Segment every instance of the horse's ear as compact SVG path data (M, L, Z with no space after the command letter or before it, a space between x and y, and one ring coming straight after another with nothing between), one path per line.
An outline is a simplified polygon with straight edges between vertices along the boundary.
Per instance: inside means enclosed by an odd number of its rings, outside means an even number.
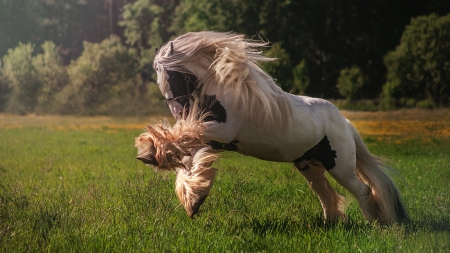
M159 50L159 48L155 48L155 54L156 56Z
M169 57L173 55L174 48L173 47L173 43L172 40L169 44L169 48L167 52L166 56L170 56Z

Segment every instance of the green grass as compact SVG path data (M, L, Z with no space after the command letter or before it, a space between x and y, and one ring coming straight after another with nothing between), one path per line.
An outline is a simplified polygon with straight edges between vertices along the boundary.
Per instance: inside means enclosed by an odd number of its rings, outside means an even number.
M193 220L189 219L174 195L174 174L158 174L135 159L134 137L140 134L140 130L120 129L111 131L107 129L53 130L46 127L29 126L21 128L0 128L0 252L240 252L450 252L450 246L450 140L444 138L425 141L418 136L396 144L395 136L386 141L378 141L375 137L365 136L365 141L373 153L389 158L404 178L397 181L412 218L411 223L386 227L365 222L355 200L342 188L331 182L350 201L347 210L349 221L324 226L321 206L316 196L308 187L305 181L291 164L271 163L245 157L236 153L225 153L215 166L218 170L215 184L202 209L201 215Z

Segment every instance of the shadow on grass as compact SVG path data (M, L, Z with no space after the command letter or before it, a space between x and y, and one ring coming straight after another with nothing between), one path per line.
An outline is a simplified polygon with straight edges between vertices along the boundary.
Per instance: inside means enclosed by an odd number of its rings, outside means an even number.
M305 232L317 230L332 230L337 228L342 229L348 231L358 231L362 229L366 229L372 225L368 223L360 223L352 221L353 220L330 222L324 223L323 216L317 216L315 217L310 217L309 219L301 220L295 220L289 217L280 218L270 217L254 218L250 218L245 222L241 223L240 228L250 228L254 234L260 236L264 236L268 234L282 234L289 235L294 234L300 232Z
M289 235L297 233L300 231L304 232L318 230L330 230L339 229L351 232L355 232L372 228L375 226L380 226L388 229L391 225L377 225L374 223L370 223L362 221L355 221L349 218L347 221L340 221L324 223L323 216L317 216L307 219L298 221L288 217L281 218L273 217L248 218L247 221L240 224L240 228L250 228L255 235L262 236L269 234L282 234ZM422 230L436 232L448 232L450 229L450 219L446 217L442 217L441 219L430 220L425 218L418 221L411 221L405 222L399 225L404 227L407 233L416 233Z
M435 219L431 220L427 218L429 217L424 217L419 220L415 221L414 220L409 222L406 227L408 232L413 233L423 230L435 232L446 232L450 231L450 218L448 217L442 217Z

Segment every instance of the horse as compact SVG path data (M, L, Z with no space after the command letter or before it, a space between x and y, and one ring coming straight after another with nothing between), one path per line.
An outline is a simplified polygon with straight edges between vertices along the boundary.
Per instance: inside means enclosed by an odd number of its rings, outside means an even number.
M155 52L153 66L157 74L157 83L162 94L165 98L171 112L178 122L182 121L196 105L207 116L197 117L203 130L199 138L215 152L232 151L268 161L292 163L304 177L312 190L317 194L322 206L325 222L345 219L345 200L330 184L325 174L326 172L355 197L365 219L370 222L376 221L382 224L389 224L408 220L408 214L392 175L396 173L395 169L383 163L381 159L371 154L355 128L332 103L324 99L293 95L284 91L276 84L275 80L264 71L259 64L275 60L263 54L263 49L270 45L262 40L249 39L240 34L205 31L186 33L168 42ZM198 212L200 206L205 200L212 183L197 185L192 181L176 187L184 187L181 192L195 191L196 198L179 198L191 218ZM147 158L137 157L145 163L156 165L151 151ZM178 166L177 174L184 175L190 174L188 166ZM213 181L215 173L208 173L203 180ZM195 177L199 174L191 173L189 177Z

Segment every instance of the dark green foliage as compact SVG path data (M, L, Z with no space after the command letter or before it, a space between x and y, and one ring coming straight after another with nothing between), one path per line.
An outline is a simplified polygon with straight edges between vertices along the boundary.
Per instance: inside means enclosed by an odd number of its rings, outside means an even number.
M268 39L275 45L280 44L290 60L272 67L271 74L286 91L291 91L294 86L292 72L294 66L298 66L303 60L308 73L309 85L302 91L310 95L330 98L338 96L338 91L335 86L343 66L357 66L366 77L364 86L360 90L361 95L367 98L377 98L381 90L381 85L384 81L385 71L383 64L383 56L387 50L394 48L397 43L402 31L410 18L420 13L443 12L450 10L450 5L436 2L427 4L405 1L387 2L377 1L369 3L354 1L337 2L333 1L285 1L271 0L267 1L255 0L251 1L189 0L182 0L175 11L173 22L168 24L176 36L189 31L213 30L220 31L232 31L245 34L250 37L261 36ZM402 6L402 12L398 13L398 6ZM286 60L281 57L280 61Z
M9 96L12 90L12 88L9 83L3 69L0 60L0 112L5 110L7 103L9 99Z
M219 1L215 0L211 1L205 0L193 0L191 1L181 0L179 5L176 9L175 16L171 28L178 36L188 31L199 31L210 30L214 31L227 32L231 31L240 32L248 26L248 24L244 24L248 18L245 14L249 4L242 1L235 0L225 1ZM254 35L253 31L250 35ZM235 29L239 27L242 29Z
M16 48L19 43L37 42L43 31L42 25L40 27L39 17L42 13L42 9L40 7L40 1L24 0L0 0L0 58L3 58L4 55L8 53L8 49Z
M276 79L276 83L285 91L290 91L293 89L292 82L292 72L291 62L288 54L285 49L282 48L281 43L275 43L265 52L267 56L271 57L276 59L276 60L262 64L263 69L271 76Z
M33 0L0 0L0 57L7 53L7 49L12 48L17 46L19 42L25 43L40 44L44 41L48 40L53 42L60 48L61 56L66 64L80 55L83 48L83 41L99 42L111 34L121 35L123 33L122 28L118 26L118 22L121 18L121 14L124 4L131 1L115 0L101 0L97 1L75 0L59 0L55 1L43 0L39 1Z
M161 1L163 0L139 0L124 6L123 19L119 24L124 28L124 35L126 38L126 43L136 49L136 53L140 60L140 69L146 77L146 79L153 79L151 67L155 50L169 40L173 34L170 27L172 20L175 16L174 13L175 9L179 3L179 0Z
M100 43L91 43L85 42L85 50L81 56L67 67L63 66L58 49L52 42L45 42L42 46L42 53L34 56L34 46L30 44L21 44L6 55L0 68L0 109L17 114L37 113L42 114L48 113L79 114L101 114L118 115L129 114L138 115L161 110L162 105L158 89L142 81L138 71L138 60L134 50L126 48L117 36L112 36Z
M386 106L393 105L394 99L411 98L420 101L416 104L422 107L432 107L435 105L448 105L450 102L450 75L448 72L450 68L450 15L439 17L435 14L428 16L424 16L412 19L410 24L406 28L401 39L400 45L393 51L389 52L385 58L385 63L388 70L387 81L383 88L384 101Z
M308 87L310 82L308 74L308 70L304 59L292 70L293 76L293 91L291 91L295 94L301 94L303 95L307 93L305 92Z
M3 68L0 68L0 88L4 93L0 99L6 106L5 110L9 112L22 114L36 112L54 112L54 102L55 94L61 90L68 82L66 68L62 66L56 46L51 42L46 41L42 46L43 53L33 56L34 51L34 46L30 44L21 44L17 47L8 51L8 53L3 59Z
M361 2L324 0L318 1L263 0L240 1L236 0L105 0L97 1L63 0L56 1L42 0L0 0L0 57L5 60L10 50L24 51L22 55L17 51L9 61L19 63L21 58L37 58L13 69L21 78L20 87L11 75L11 69L5 61L0 67L0 110L21 113L35 112L40 113L105 113L118 112L112 107L124 108L117 96L126 96L123 101L157 101L160 96L158 92L152 100L153 88L147 83L155 83L156 76L151 67L155 49L174 37L190 31L211 30L246 34L250 38L262 38L275 46L267 52L280 59L264 66L281 87L288 92L332 99L340 97L339 90L336 86L341 70L348 66L357 66L364 77L364 85L359 89L358 96L368 99L378 98L386 79L386 69L383 63L383 56L390 50L394 49L405 27L412 17L434 13L444 15L450 12L450 2L436 0L411 2L406 0ZM388 80L383 92L383 105L401 104L407 106L431 107L449 104L448 87L431 84L438 82L447 82L448 76L438 69L446 67L448 55L433 50L420 52L416 50L413 55L403 56L406 46L399 46L399 51L393 51L385 60L389 69ZM84 41L91 43L99 43L114 34L129 47L135 49L130 52L134 74L115 83L123 92L112 91L103 98L99 98L98 90L103 90L102 81L82 85L93 87L91 98L76 99L66 104L68 91L61 92L69 83L66 71L68 65L82 54ZM431 37L421 36L419 32L435 33L436 29L427 26L425 21L413 23L421 27L404 34L412 40L423 40L436 49L440 45L434 45ZM408 76L416 84L398 85L397 73L406 74L405 70L411 67L419 69ZM79 102L97 99L105 100L113 99L106 108L86 108L91 105L95 107L103 102ZM408 60L415 55L422 55L422 63L414 65ZM53 45L40 48L44 41L52 41ZM24 44L32 47L27 57ZM435 21L445 30L445 22ZM436 34L446 39L448 34ZM134 93L147 98L141 100ZM85 108L76 108L80 104L85 104ZM109 81L111 77L99 77ZM100 72L107 75L108 71Z
M136 70L137 64L133 52L122 45L118 37L112 36L99 43L91 43L85 42L83 54L75 61L71 63L67 70L70 81L69 85L57 96L58 100L65 108L65 113L86 114L110 114L115 110L120 109L121 104L116 104L117 100L120 100L122 95L132 94L132 96L138 95L132 88L140 83L136 78Z
M353 68L348 68L341 70L340 75L337 81L337 87L339 91L340 94L350 101L354 100L358 94L359 91L364 85L365 78L361 71L358 67L351 67Z
M36 111L44 113L54 112L58 112L58 104L55 103L55 95L63 89L63 87L67 85L68 81L68 77L66 69L62 64L58 51L58 49L53 42L46 41L42 46L43 53L35 56L32 61L36 73L36 77L40 84L40 88L37 98Z

